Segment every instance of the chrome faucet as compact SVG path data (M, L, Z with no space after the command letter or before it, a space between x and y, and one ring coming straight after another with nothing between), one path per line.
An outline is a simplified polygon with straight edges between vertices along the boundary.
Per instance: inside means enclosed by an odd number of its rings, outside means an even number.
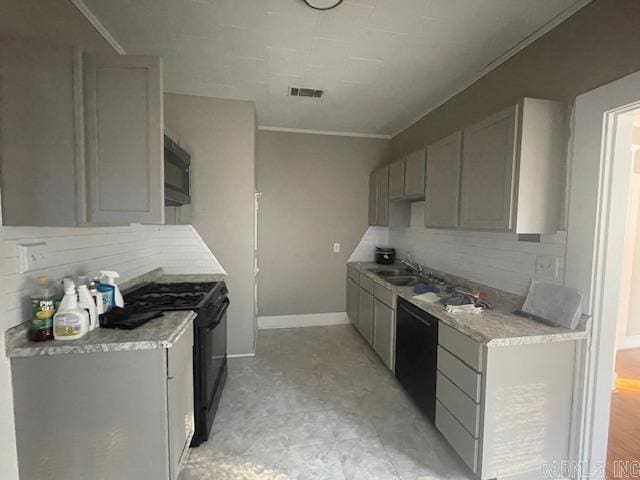
M412 258L410 253L407 253L407 255L406 259L402 260L401 259L401 263L407 267L410 270L421 276L424 274L422 265L413 263Z

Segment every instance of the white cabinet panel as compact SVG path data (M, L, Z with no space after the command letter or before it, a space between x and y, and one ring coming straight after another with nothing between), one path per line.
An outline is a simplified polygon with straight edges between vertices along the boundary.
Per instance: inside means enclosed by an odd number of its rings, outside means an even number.
M373 312L374 298L372 294L361 288L359 290L359 302L358 323L357 325L358 329L367 342L370 344L372 343L373 325Z
M425 189L425 149L420 149L408 155L405 160L405 169L404 196L408 199L416 199L424 197Z
M384 167L378 170L377 179L378 190L377 197L377 225L382 226L388 226L389 222L389 167Z
M426 181L425 196L425 227L430 228L457 228L459 223L458 217L460 188L460 172L462 149L462 132L457 132L427 147Z
M160 58L141 56L99 57L86 55L84 60L85 112L87 153L88 221L92 223L124 224L133 222L144 223L164 223L162 80Z
M403 159L392 163L389 167L389 200L399 200L404 197L405 179L405 161Z
M193 339L193 329L189 327L179 342L167 351L168 359L168 375L167 384L169 444L170 474L171 480L177 480L195 428L194 417L193 378L193 359L192 355Z
M358 285L351 277L347 277L346 305L347 313L349 319L351 323L357 326L358 320L359 289Z
M464 130L461 197L460 225L465 228L507 231L512 228L514 197L514 177L516 157L515 144L517 109L515 106L504 110Z
M374 301L374 326L373 330L374 334L373 346L375 350L389 369L393 370L394 366L395 348L395 314L393 310L376 298Z

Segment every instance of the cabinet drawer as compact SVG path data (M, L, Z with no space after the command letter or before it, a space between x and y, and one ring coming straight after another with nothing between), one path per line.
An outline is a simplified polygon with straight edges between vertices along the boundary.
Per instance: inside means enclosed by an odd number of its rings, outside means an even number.
M477 438L479 437L480 415L480 405L475 402L440 372L437 372L437 378L436 397L456 418L470 434Z
M483 346L479 343L455 329L441 322L440 325L438 343L444 347L472 368L479 372L482 372L483 356Z
M436 426L454 449L467 465L475 472L477 472L478 466L478 459L479 441L472 437L447 409L438 401L436 401Z
M372 294L374 293L374 280L369 277L364 273L360 273L359 278L359 284L361 288Z
M359 282L359 278L360 274L357 270L351 267L347 267L347 276L357 283Z
M167 374L168 378L172 378L179 374L185 367L185 365L192 364L193 360L193 326L190 324L181 338L172 347L167 350Z
M376 283L374 287L374 293L375 297L388 306L393 309L395 309L394 297L394 293L390 290L381 285Z
M445 349L438 345L437 369L441 372L452 382L476 402L479 403L481 399L481 374L480 374L468 366Z

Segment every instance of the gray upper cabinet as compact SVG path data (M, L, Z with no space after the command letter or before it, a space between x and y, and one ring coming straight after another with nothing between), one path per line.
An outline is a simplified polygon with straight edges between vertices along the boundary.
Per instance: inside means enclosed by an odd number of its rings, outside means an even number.
M503 231L535 234L555 232L558 227L562 191L562 170L566 130L564 105L554 101L526 98L518 105L510 107L464 130L463 141L460 224L461 229Z
M393 201L396 200L400 200L404 198L405 180L405 161L403 159L392 163L389 167L389 200Z
M511 229L514 189L515 149L515 133L517 114L517 107L510 107L464 130L462 185L460 221L462 227L472 229L502 230L507 231Z
M0 111L2 134L0 141L0 167L2 187L2 219L4 225L27 226L74 226L92 224L163 223L164 208L162 115L162 92L160 59L150 57L124 56L95 57L83 55L79 49L23 39L4 39L0 40L0 88L2 92Z
M111 56L105 57L85 56L84 63L85 111L87 156L86 169L88 206L87 219L89 223L124 224L133 222L158 224L164 222L162 81L160 59L156 57L140 56Z
M407 199L420 199L424 197L425 187L425 149L420 149L407 156L405 160L404 193L404 197Z
M2 175L2 218L4 225L25 226L75 226L77 222L75 181L79 165L83 164L83 152L75 138L82 125L80 114L82 110L81 87L81 53L70 47L60 47L33 41L2 38L0 43L0 122L2 133L0 140L0 171Z
M377 181L378 179L377 208L377 225L382 226L387 226L389 223L389 167L384 167L378 170Z
M378 186L378 180L377 171L373 171L370 173L369 186L369 225L374 226L377 224L377 208Z
M425 227L430 228L458 228L458 219L460 184L460 171L462 148L462 132L457 132L431 145L427 149L426 183L425 194Z

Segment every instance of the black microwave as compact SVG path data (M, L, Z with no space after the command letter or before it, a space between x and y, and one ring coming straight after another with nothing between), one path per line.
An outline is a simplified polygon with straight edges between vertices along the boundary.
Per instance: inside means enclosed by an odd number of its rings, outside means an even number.
M191 180L190 172L191 156L173 140L164 134L164 175L165 197L165 205L170 206L179 206L191 203Z

